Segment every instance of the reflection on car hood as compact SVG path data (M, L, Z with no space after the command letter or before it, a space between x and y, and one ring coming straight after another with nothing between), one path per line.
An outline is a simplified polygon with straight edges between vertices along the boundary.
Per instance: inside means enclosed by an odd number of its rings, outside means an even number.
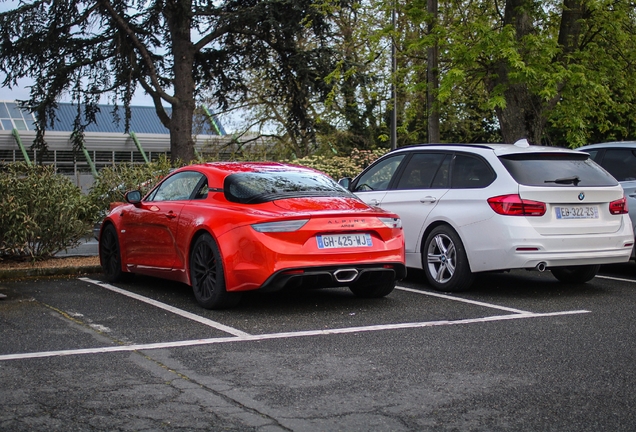
M312 197L310 198L292 198L274 201L273 203L278 207L285 210L297 212L336 212L341 211L346 212L350 211L361 212L376 212L376 209L372 209L365 203L354 197Z

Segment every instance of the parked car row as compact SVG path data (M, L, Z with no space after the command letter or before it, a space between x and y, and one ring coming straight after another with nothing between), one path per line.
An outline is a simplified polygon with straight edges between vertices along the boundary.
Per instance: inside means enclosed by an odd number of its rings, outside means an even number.
M430 286L441 291L460 291L470 287L477 273L521 269L549 270L563 283L582 283L594 278L601 264L626 262L634 247L634 228L628 214L628 201L619 182L597 163L616 159L608 149L591 149L589 153L565 149L531 146L524 140L514 144L445 144L410 146L386 154L353 179L343 179L338 183L314 169L275 163L208 163L176 169L143 198L138 190L126 193L126 203L115 206L104 220L100 232L100 259L108 281L117 281L136 273L171 279L191 285L199 305L213 309L234 306L245 291L347 286L357 297L385 297L406 274L406 267L423 269Z

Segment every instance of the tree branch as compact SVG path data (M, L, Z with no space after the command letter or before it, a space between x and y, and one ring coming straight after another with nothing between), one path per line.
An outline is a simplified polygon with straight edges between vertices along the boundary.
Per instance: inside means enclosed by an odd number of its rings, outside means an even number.
M158 80L158 75L154 64L148 51L145 46L137 37L135 33L128 24L116 11L109 0L98 0L115 22L120 29L126 33L133 43L133 45L139 52L144 63L148 68L153 88L151 90L147 90L151 96L154 94L172 104L178 103L177 102L176 98L166 93Z

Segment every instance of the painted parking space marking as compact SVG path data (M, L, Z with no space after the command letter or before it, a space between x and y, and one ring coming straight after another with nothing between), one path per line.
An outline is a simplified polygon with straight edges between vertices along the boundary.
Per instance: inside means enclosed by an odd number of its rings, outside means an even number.
M234 328L129 291L114 286L104 282L87 278L79 278L79 280L101 287L189 319L225 332L233 336L157 343L123 345L93 348L0 355L0 361L54 357L76 355L124 352L209 345L232 342L242 342L292 338L356 333L444 326L494 322L521 319L583 314L592 312L587 310L580 310L543 313L536 313L434 292L396 286L398 290L434 297L510 312L510 314L468 319L449 320L365 326L331 329L314 330L253 335Z
M532 312L520 310L492 304L473 300L465 299L464 298L447 295L435 292L421 290L398 286L396 286L396 289L409 292L446 299L471 304L485 307L495 309L506 311L518 314L532 314Z
M470 319L455 320L451 321L447 320L370 326L291 332L287 332L257 335L250 335L246 333L242 336L226 337L168 342L163 343L141 344L82 349L53 351L16 354L0 355L0 361L65 356L74 355L125 352L209 345L232 342L243 342L316 336L344 334L418 328L457 325L492 322L521 319L559 316L591 313L586 310L569 311L544 313L521 313Z
M233 328L186 311L182 310L161 302L116 287L100 281L82 277L79 280L96 285L109 290L132 298L183 317L213 328L220 330L238 337L243 336L249 336L249 334L237 329Z
M619 281L623 282L636 283L636 280L630 279L619 278L610 276L603 276L597 275L596 278L600 278L605 279Z

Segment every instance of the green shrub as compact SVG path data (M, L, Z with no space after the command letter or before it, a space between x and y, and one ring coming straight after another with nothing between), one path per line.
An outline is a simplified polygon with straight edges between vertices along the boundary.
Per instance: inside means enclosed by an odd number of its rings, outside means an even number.
M388 149L370 150L363 150L353 149L350 156L310 156L299 159L290 160L286 162L309 167L319 170L327 174L336 180L346 177L354 177L378 158L388 152Z
M101 169L97 178L89 193L89 200L97 211L94 219L99 219L105 215L108 211L111 203L116 202L123 202L125 193L131 190L141 190L143 195L147 192L162 179L165 175L169 173L172 167L170 161L163 157L148 164L134 164L124 163Z
M37 259L49 257L60 251L76 246L81 238L89 231L93 209L84 194L66 177L55 173L52 166L30 166L25 163L0 164L0 258L18 259L22 258Z

